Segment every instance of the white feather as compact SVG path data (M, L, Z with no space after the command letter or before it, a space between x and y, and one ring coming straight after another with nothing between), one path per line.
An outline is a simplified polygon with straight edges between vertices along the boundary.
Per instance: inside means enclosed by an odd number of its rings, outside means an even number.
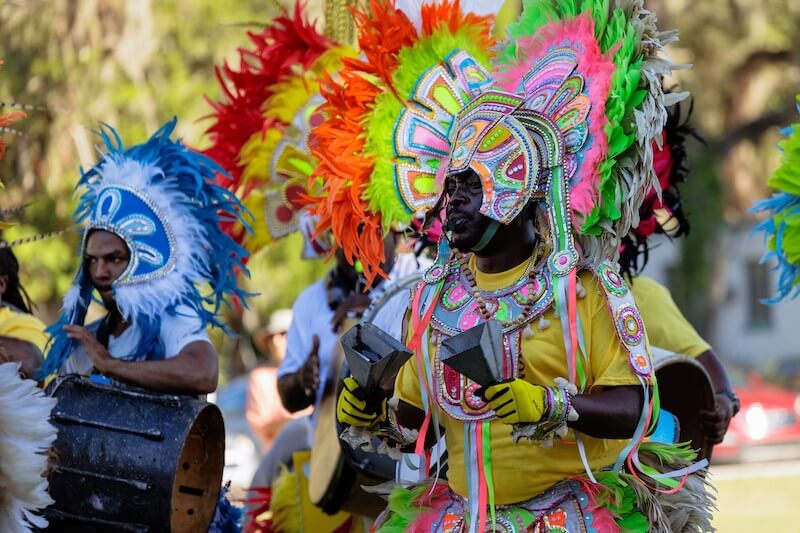
M162 172L159 167L132 160L119 161L113 158L107 158L99 171L103 178L94 186L97 194L108 186L120 185L139 191L153 202L163 221L167 221L174 239L175 249L173 253L176 260L174 267L163 276L145 283L129 284L115 283L115 299L122 316L129 320L142 313L154 316L161 314L165 308L177 302L181 295L189 294L193 289L193 283L201 283L208 278L211 268L207 254L201 251L211 248L205 230L200 224L191 223L197 219L190 209L191 199L170 189L171 180L167 179L153 185L151 178Z
M19 376L19 363L2 363L0 367L0 531L7 533L22 533L30 531L30 525L42 528L47 527L47 520L32 513L54 503L47 492L47 487L48 451L55 439L57 431L49 422L50 413L57 401L45 395L32 380L24 379Z

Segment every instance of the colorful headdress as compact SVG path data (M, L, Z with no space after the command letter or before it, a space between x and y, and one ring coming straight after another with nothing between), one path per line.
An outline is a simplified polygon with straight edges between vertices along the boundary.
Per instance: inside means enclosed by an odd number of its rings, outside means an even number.
M679 187L685 180L688 170L688 163L685 143L689 136L701 140L688 122L692 111L691 103L687 114L682 117L682 108L678 103L668 109L668 120L662 136L661 147L653 146L653 166L658 179L658 191L654 186L645 197L639 211L639 224L623 237L619 254L620 271L630 276L634 275L646 266L648 258L648 239L654 234L663 234L673 238L688 235L690 227L688 219L683 209L681 193Z
M292 16L283 13L260 33L247 33L255 48L239 50L240 58L238 70L226 64L214 70L224 93L224 99L218 102L208 100L213 108L214 124L206 131L213 143L204 153L219 163L228 172L218 177L230 190L237 190L242 184L243 166L240 161L240 150L254 134L263 132L267 126L263 112L263 104L273 93L271 87L298 68L305 70L325 51L331 47L330 41L320 35L302 15L302 6L298 2Z
M321 89L325 102L321 108L326 120L314 129L310 140L312 151L320 162L315 174L323 183L324 193L315 200L321 229L330 228L349 261L361 260L370 283L378 275L383 257L383 233L396 223L408 224L416 214L433 206L438 198L440 165L448 152L448 133L453 115L489 85L487 71L495 42L491 36L492 18L463 11L458 1L423 6L417 11L416 26L404 12L387 1L372 0L362 9L354 12L359 31L360 59L346 59L336 79L327 78Z
M250 221L251 233L244 232L242 227L231 228L232 232L252 254L275 240L300 230L307 240L303 256L314 257L326 252L330 245L322 238L314 238L313 221L303 214L311 173L315 165L305 142L312 124L321 120L315 112L320 102L318 81L323 74L340 68L341 57L352 53L319 34L303 16L302 9L298 4L292 18L285 14L264 31L259 39L253 39L257 50L242 53L242 72L232 72L226 67L227 77L232 81L234 94L253 94L247 98L230 98L229 106L216 107L218 123L212 133L217 146L226 146L232 156L220 162L234 175L233 181L222 181L226 187L237 194L252 214ZM247 132L239 130L237 113L254 118ZM255 67L245 59L251 56L271 64ZM252 72L258 76L242 77L243 72Z
M786 137L779 145L783 152L781 164L768 180L767 185L779 191L770 198L756 202L752 212L769 214L768 218L756 226L756 231L764 232L767 250L762 261L767 261L774 258L778 261L774 269L780 273L776 289L778 294L766 303L776 303L788 298L795 298L800 292L800 123L793 125L785 130ZM796 98L798 111L800 111L800 94Z
M204 327L208 325L224 327L218 317L222 305L228 305L232 297L243 298L247 295L237 287L237 273L244 270L243 261L247 253L220 229L220 221L233 222L239 220L242 206L234 195L213 182L215 174L225 172L211 159L170 138L176 124L173 118L144 143L125 149L118 134L108 125L100 132L105 148L99 163L82 174L77 186L80 202L73 216L76 222L85 224L80 252L83 257L88 237L93 230L104 230L115 234L125 242L130 252L130 260L126 269L112 285L117 306L123 318L135 324L142 332L140 346L130 358L162 359L164 347L159 344L160 317L165 313L174 313L177 306L187 306L198 314ZM60 319L49 329L53 339L41 373L45 376L58 370L72 351L73 343L62 330L64 324L82 325L94 288L82 264L66 297Z
M421 7L421 32L387 1L373 0L365 12L356 12L363 60L345 62L340 82L324 85L326 122L312 131L312 148L321 162L316 174L323 179L326 193L316 210L336 234L347 254L375 270L380 256L376 242L392 222L409 219L418 210L437 208L444 177L470 169L482 177L483 193L481 212L492 220L495 228L516 218L531 201L539 201L538 217L549 241L546 272L554 304L561 318L570 382L585 390L588 369L577 325L578 269L592 269L605 288L617 331L643 387L644 408L632 442L620 456L614 470L618 473L625 461L640 468L636 454L656 404L643 326L629 293L608 258L615 259L621 238L637 225L641 200L658 184L654 170L653 145L660 147L671 99L664 97L661 77L672 72L669 60L658 56L677 33L657 31L655 17L637 0L526 0L523 13L509 29L509 39L492 65L488 19L462 14L458 2ZM419 357L420 381L433 391L433 376L419 348L451 265L445 245L436 264L426 272L412 302L410 344Z

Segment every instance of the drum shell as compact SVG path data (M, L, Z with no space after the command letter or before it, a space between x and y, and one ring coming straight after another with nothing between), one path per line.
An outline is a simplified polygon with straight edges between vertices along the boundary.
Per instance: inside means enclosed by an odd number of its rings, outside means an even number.
M57 382L50 392L58 400L50 418L59 431L55 447L57 465L49 475L50 493L56 503L46 511L52 530L109 531L189 531L198 524L210 524L220 489L224 460L224 427L221 413L216 406L192 397L158 394L139 389L93 383L80 376L67 376Z
M661 407L676 416L680 424L680 442L691 442L691 448L697 451L698 459L711 459L713 444L704 433L702 425L702 410L714 411L715 407L715 396L712 382L707 372L696 359L655 348L651 348L656 377L659 388Z

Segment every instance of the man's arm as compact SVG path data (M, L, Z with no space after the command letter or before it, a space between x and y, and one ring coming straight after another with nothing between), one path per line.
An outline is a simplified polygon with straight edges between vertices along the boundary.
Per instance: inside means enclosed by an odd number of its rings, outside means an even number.
M397 424L408 429L419 430L424 420L425 416L424 411L400 399L397 409ZM430 450L436 443L436 434L431 427L426 433L425 448ZM413 453L416 444L411 444L403 449L405 453ZM444 429L440 428L439 434L444 434Z
M0 336L0 353L10 361L21 363L20 370L24 377L29 378L33 378L40 368L42 361L42 352L37 346L30 342L15 338L6 336Z
M320 341L318 335L313 335L311 351L302 367L295 372L288 373L278 377L277 388L282 402L287 411L294 413L314 404L317 390L320 384L320 368L319 351Z
M723 441L731 419L737 413L737 408L734 404L735 395L727 373L719 358L709 349L700 355L697 359L708 373L713 385L715 394L715 409L710 411L702 411L703 430L713 443L717 444Z
M575 422L568 422L568 426L580 432L596 438L619 439L632 438L642 412L643 396L642 386L616 386L607 388L591 394L577 395L572 398L572 405L580 417Z
M194 341L185 346L176 356L156 361L128 361L112 358L106 359L99 367L95 362L95 367L102 373L128 383L156 391L165 392L193 394L207 394L215 391L218 384L218 364L217 355L212 345L206 341Z
M217 355L212 345L207 341L193 341L182 347L177 355L163 360L151 361L126 361L113 358L106 349L89 330L81 326L67 325L63 327L69 337L79 341L95 368L101 373L128 383L152 390L163 392L193 394L206 394L215 391L218 383L218 366Z

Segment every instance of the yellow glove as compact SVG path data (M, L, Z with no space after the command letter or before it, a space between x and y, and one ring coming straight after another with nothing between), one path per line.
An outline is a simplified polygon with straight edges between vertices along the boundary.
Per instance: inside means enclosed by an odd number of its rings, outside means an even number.
M547 412L547 389L542 386L532 384L524 380L517 378L512 381L499 383L486 387L484 394L487 403L502 422L507 424L530 423L538 423Z
M366 391L359 386L355 379L351 377L344 378L344 387L339 396L337 403L337 418L340 423L352 426L361 427L370 427L382 422L386 419L387 414L386 410L387 402L386 398L381 398L380 406L368 405L367 396Z

